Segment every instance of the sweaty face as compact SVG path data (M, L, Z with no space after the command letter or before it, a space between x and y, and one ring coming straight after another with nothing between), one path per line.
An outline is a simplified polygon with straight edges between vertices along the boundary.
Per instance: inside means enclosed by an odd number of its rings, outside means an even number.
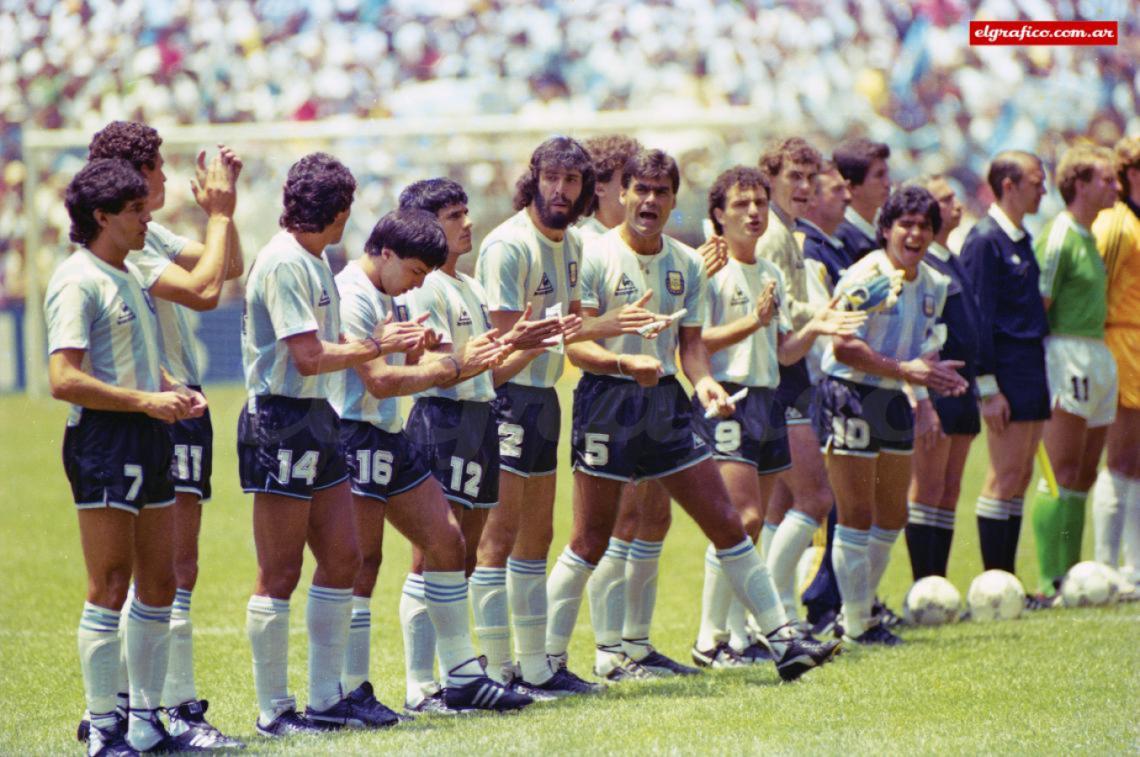
M437 213L437 217L445 233L449 254L463 254L469 252L473 248L472 237L472 226L467 205L459 202L440 209Z
M933 228L930 221L925 215L918 213L910 213L902 216L893 223L888 232L886 242L886 252L897 268L904 269L910 274L917 273L917 268L934 236Z
M112 214L97 212L96 218L101 227L100 238L105 238L110 241L115 249L121 251L138 250L144 246L147 225L151 217L147 198L140 198L127 203L119 213Z
M829 228L837 225L843 220L845 211L851 200L851 193L846 180L835 170L816 175L816 189L810 213Z
M165 188L166 176L164 172L164 158L158 152L154 168L141 167L141 172L148 184L148 206L151 211L161 209L165 204Z
M809 209L813 194L812 177L817 167L810 163L799 163L785 162L776 176L771 180L772 192L772 200L779 209L795 218L803 216Z
M676 198L669 178L655 179L634 176L630 178L629 186L622 190L621 196L625 211L625 223L632 232L638 236L651 237L661 234L675 205Z
M572 210L582 191L582 176L580 170L557 167L545 167L539 170L538 183L538 191L534 199L535 207L543 225L552 229L565 229L571 222Z
M388 248L384 248L381 252L379 264L381 281L385 293L392 296L397 296L422 285L425 277L431 270L427 264L418 258L401 258Z
M962 219L963 208L951 186L943 179L938 179L930 184L927 188L938 202L942 221L941 231L948 233L957 227Z
M889 169L886 161L879 159L874 159L868 169L862 184L851 187L852 196L854 201L861 204L868 204L876 208L881 207L890 194L890 180Z
M717 218L724 230L724 237L731 243L746 245L754 245L767 228L768 222L768 201L767 194L763 187L743 187L738 184L730 188L726 195L724 209L717 209Z

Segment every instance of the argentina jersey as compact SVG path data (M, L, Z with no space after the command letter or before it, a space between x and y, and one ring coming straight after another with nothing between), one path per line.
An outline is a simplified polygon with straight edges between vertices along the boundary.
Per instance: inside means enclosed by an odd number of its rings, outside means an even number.
M422 286L398 297L397 302L407 310L408 318L415 319L425 313L429 316L423 325L442 335L442 344L450 344L453 353L459 353L467 342L489 331L491 327L482 286L473 278L459 272L455 278L439 269L427 275ZM496 398L491 371L487 370L452 387L432 387L416 395L469 401L488 402Z
M389 313L395 314L394 298L384 294L373 284L360 266L350 262L335 279L341 300L340 315L344 336L350 341L358 341L373 335ZM356 369L345 370L344 380L329 400L341 419L366 422L392 434L400 431L402 424L396 397L378 398L370 394ZM391 365L404 365L404 353L384 355L381 359Z
M200 386L202 382L199 348L192 326L194 315L190 309L175 303L154 296L153 300L163 340L165 364L172 377L188 385ZM182 251L189 241L152 221L148 225L143 249L128 253L127 260L135 264L142 276L143 287L149 291L159 279L166 269Z
M705 279L702 261L691 248L667 236L662 236L662 250L655 255L638 255L621 239L619 226L588 244L583 255L581 294L583 307L597 308L599 315L637 301L648 289L654 292L644 308L663 315L669 315L685 308L687 312L678 323L671 324L655 339L646 339L635 333L599 340L600 345L617 354L654 356L660 361L665 376L677 374L675 355L678 343L679 326L700 327L705 323Z
M912 281L905 281L896 304L888 310L871 312L866 320L854 334L878 353L902 361L914 359L923 354L923 344L933 333L935 324L941 315L947 296L950 279L927 264L919 263L917 277ZM822 370L828 375L866 385L901 390L905 383L901 380L860 371L835 359L833 343L829 339L822 361ZM850 267L837 285L836 292L843 291L855 282L865 279L876 265L889 269L893 266L883 250L875 250Z
M523 312L528 302L532 305L532 319L538 320L546 318L547 309L558 305L561 315L569 315L569 304L580 299L579 274L582 239L575 228L567 228L562 242L552 241L540 232L524 208L489 233L482 243L476 267L476 276L486 294L486 305L490 311ZM509 381L516 384L539 387L553 387L563 370L563 354L559 351L546 350L534 359Z
M82 248L75 251L56 268L46 290L44 305L48 336L49 354L64 349L85 350L80 369L102 382L122 388L153 392L161 390L161 339L152 301L141 285L141 274L131 262L125 263L126 270L117 269L101 260L88 250ZM72 427L78 424L82 411L80 406L72 405L67 424Z
M757 300L769 282L776 282L774 294L778 308L776 315L767 326L756 330L743 339L710 355L711 374L720 382L728 382L759 388L775 388L779 385L778 334L790 331L791 325L785 308L781 306L784 298L784 283L782 274L774 264L762 258L751 264L730 258L725 267L710 280L708 286L708 314L704 324L705 328L725 325L755 312Z
M247 281L242 327L243 359L247 391L251 397L261 395L278 395L287 397L328 399L343 379L340 372L302 376L292 359L285 338L313 331L321 341L336 344L340 337L339 298L331 271L325 260L306 251L289 232L282 230L259 252Z

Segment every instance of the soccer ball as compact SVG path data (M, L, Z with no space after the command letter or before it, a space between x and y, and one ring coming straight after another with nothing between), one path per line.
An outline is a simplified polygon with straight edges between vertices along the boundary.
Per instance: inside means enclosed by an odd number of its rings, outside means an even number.
M823 549L815 546L810 546L804 550L796 566L795 577L795 585L797 594L806 589L806 584L814 574L814 567Z
M979 621L1006 620L1017 618L1021 613L1025 604L1025 592L1019 580L1013 574L1000 570L988 570L976 577L972 582L967 593L967 601L972 619Z
M915 582L907 593L903 606L904 617L911 624L930 626L956 621L959 616L961 604L961 595L951 582L941 576L927 576Z
M1102 564L1092 561L1085 561L1072 566L1062 582L1061 591L1062 602L1065 607L1077 607L1096 606L1106 604L1114 600L1118 591L1118 587Z

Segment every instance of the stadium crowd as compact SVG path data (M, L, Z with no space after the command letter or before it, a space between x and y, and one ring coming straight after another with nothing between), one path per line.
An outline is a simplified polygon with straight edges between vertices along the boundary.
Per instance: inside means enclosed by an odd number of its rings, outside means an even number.
M987 158L1003 146L1029 148L1053 166L1059 146L1081 132L1106 145L1133 131L1140 102L1140 21L1126 0L986 0L976 7L959 0L761 3L712 0L619 4L588 0L572 3L450 0L425 6L405 0L263 0L259 2L66 2L3 0L0 4L0 35L6 50L0 65L0 157L6 165L0 181L0 297L19 297L20 262L7 253L23 244L21 138L24 127L93 129L113 118L134 117L155 125L392 117L453 117L477 114L619 110L698 109L721 105L748 105L761 111L766 132L803 131L821 145L834 144L857 128L889 146L915 172L950 171L975 215L988 202L980 175ZM1112 48L970 48L964 26L972 18L1072 18L1120 18L1119 46ZM54 202L82 156L77 152L51 158L34 204L47 220L46 247L58 250L68 227ZM377 174L390 194L406 181L386 181L394 157L358 175ZM507 186L516 164L494 163L489 185ZM194 204L185 191L171 206ZM251 161L246 174L257 178L259 168ZM705 173L710 180L727 162Z

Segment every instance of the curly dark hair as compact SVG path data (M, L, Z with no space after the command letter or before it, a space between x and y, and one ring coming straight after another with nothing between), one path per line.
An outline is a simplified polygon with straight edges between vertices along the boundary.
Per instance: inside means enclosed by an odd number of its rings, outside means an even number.
M402 207L383 216L374 227L364 247L366 254L374 256L379 255L383 249L389 249L400 258L417 258L433 269L442 266L448 255L448 243L445 233L434 212L423 209Z
M725 209L728 191L735 186L739 186L744 189L764 188L765 196L770 199L770 183L766 174L758 168L741 165L737 165L725 171L718 176L709 192L708 199L708 212L715 231L718 235L723 233L723 226L715 217L715 209Z
M783 168L785 162L796 163L805 163L813 166L813 173L818 171L823 159L821 153L809 143L801 137L789 137L768 146L759 158L759 167L771 178L776 177Z
M568 170L577 170L582 176L582 189L569 214L569 225L582 216L586 208L593 203L596 178L595 170L589 154L579 142L570 137L556 136L545 141L534 150L530 159L528 171L518 179L513 202L514 210L521 210L534 202L538 193L539 175L542 169L556 167Z
M868 171L875 160L881 160L886 161L890 156L889 146L884 143L874 142L866 138L858 137L841 142L835 149L832 157L841 175L853 186L858 186L864 183Z
M322 152L316 152L305 156L291 166L283 191L284 209L279 220L280 227L292 232L320 232L331 225L338 214L349 209L352 205L356 182L350 170L333 156Z
M436 214L441 210L452 205L468 203L468 197L461 184L451 179L440 177L414 182L402 190L399 196L399 208L404 209L420 209Z
M146 180L131 163L122 159L98 158L88 162L75 176L66 188L65 203L71 222L69 237L73 243L87 246L99 236L101 229L94 216L96 210L111 214L118 214L130 202L148 197L148 186Z
M139 122L113 121L95 134L90 142L88 159L118 159L127 160L138 170L145 168L151 171L155 168L162 140L154 128Z
M904 215L915 214L922 214L930 221L934 235L940 231L942 224L941 214L937 200L926 188L912 183L907 183L890 195L879 211L878 226L878 244L885 246L886 235L895 222Z
M675 195L678 191L680 186L680 172L676 160L660 149L640 150L628 160L623 168L621 185L624 189L628 189L634 178L651 179L659 179L668 177Z

